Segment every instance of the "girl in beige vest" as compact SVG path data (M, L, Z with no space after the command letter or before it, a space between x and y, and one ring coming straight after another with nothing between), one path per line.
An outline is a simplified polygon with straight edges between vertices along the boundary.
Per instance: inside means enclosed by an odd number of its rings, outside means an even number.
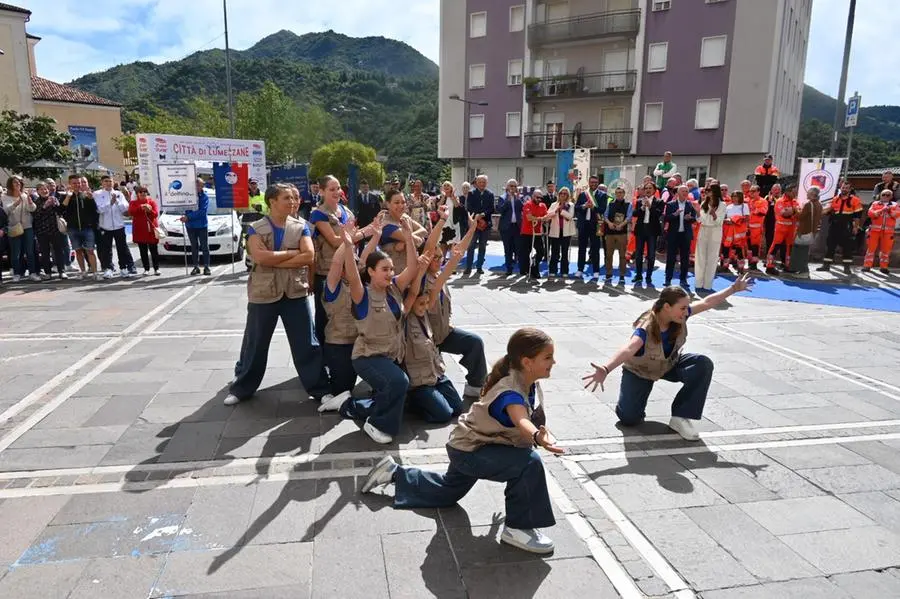
M394 507L399 508L441 508L456 505L480 479L506 483L506 516L501 541L530 552L545 554L553 551L554 543L539 530L555 525L541 457L535 449L539 446L555 454L564 453L544 424L540 379L548 378L555 362L553 341L543 332L536 329L520 329L513 334L507 345L507 354L495 364L486 382L482 396L459 421L451 435L447 448L450 464L446 474L397 465L390 456L383 458L370 472L361 490L366 493L379 486L395 483Z
M751 282L749 276L744 273L728 289L708 296L702 300L691 304L689 293L680 287L672 286L664 288L652 308L640 316L634 323L635 329L629 341L604 365L591 364L595 372L584 377L585 387L595 391L618 366L624 365L616 414L624 426L636 426L643 422L647 402L655 381L662 379L683 384L672 404L672 416L668 426L685 439L693 441L700 439L693 422L701 419L713 371L713 361L705 355L681 353L687 336L686 322L689 317L714 308L734 294L748 289Z
M395 272L402 272L407 267L407 256L406 241L401 227L403 222L407 222L411 228L413 241L416 249L424 243L427 234L425 229L406 214L406 201L402 192L396 189L391 189L387 194L385 202L387 214L383 222L384 225L379 246L391 258Z

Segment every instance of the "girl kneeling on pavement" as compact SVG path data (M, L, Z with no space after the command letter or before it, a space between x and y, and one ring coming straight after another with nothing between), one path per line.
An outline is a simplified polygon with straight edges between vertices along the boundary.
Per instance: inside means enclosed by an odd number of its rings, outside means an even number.
M737 278L728 289L711 295L691 305L689 293L679 286L665 287L651 309L641 315L634 323L635 329L629 341L604 365L591 364L595 372L584 377L585 387L595 391L618 366L624 365L616 413L622 425L635 426L644 421L646 404L655 382L661 379L684 384L672 402L672 415L669 426L684 439L694 441L700 438L692 423L701 419L713 371L713 361L705 355L681 353L687 337L686 321L689 317L716 307L732 295L747 289L750 284L749 276L745 274Z
M390 456L383 458L370 472L361 490L366 493L379 486L395 483L394 508L439 508L455 505L480 479L506 483L506 516L501 541L530 552L551 553L555 545L539 529L554 526L555 522L541 458L535 448L540 446L555 454L562 454L564 450L556 446L554 437L544 426L543 396L538 380L548 378L555 362L553 341L544 332L529 327L516 331L508 341L507 354L495 364L485 384L482 397L460 419L449 440L447 447L450 464L446 474L397 465Z

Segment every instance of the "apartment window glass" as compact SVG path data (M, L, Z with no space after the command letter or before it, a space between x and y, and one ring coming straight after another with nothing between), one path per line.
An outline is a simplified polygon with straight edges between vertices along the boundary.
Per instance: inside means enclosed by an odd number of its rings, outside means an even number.
M469 88L472 89L481 88L485 87L486 65L482 64L476 64L474 65L470 65L469 70Z
M525 5L510 6L510 14L509 31L514 32L523 31L525 24Z
M510 112L506 114L506 137L518 137L521 132L521 112Z
M523 71L523 59L515 59L508 62L508 85L519 85L522 83Z
M707 4L711 4L723 2L726 0L705 0Z
M647 68L648 72L661 72L666 70L667 66L667 58L668 42L661 42L659 43L651 43L648 47L648 61Z
M484 138L484 114L477 114L475 115L470 115L469 120L469 138Z
M715 129L719 127L719 118L721 99L702 99L697 101L695 119L695 129Z
M542 177L541 184L543 185L545 182L556 179L555 174L555 168L546 166L542 168Z
M725 62L727 41L727 36L721 36L707 37L702 39L700 64L701 68L724 66Z
M521 185L523 183L524 175L524 171L523 167L519 166L515 167L515 178L517 182Z
M644 117L644 131L659 131L662 129L663 103L649 103L645 104Z
M669 10L671 7L671 0L654 0L652 4L652 11L658 11Z
M700 187L704 187L708 174L708 170L706 166L689 166L687 169L687 179L696 179Z
M487 13L485 12L470 13L470 38L482 37L486 36L486 25Z

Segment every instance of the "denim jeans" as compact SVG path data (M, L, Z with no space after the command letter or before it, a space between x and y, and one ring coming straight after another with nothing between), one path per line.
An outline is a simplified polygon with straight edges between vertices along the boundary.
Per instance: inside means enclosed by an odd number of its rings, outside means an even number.
M421 415L426 422L435 423L445 423L458 416L462 413L464 407L462 399L451 381L445 376L441 376L433 386L421 386L409 390L409 401L410 409L416 413Z
M672 416L697 420L701 419L713 371L713 361L704 355L686 353L681 355L675 365L663 376L664 380L683 383L682 387L676 395L672 404ZM628 426L635 425L644 420L646 404L653 387L654 382L643 378L623 369L619 396L616 413L621 423Z
M409 380L405 372L392 359L382 356L360 357L351 361L357 374L373 388L374 396L370 399L348 399L341 408L341 414L345 417L360 420L366 420L381 432L393 436L398 434L401 426L406 396L409 384Z
M35 240L33 228L24 228L24 234L16 237L10 237L12 269L14 274L24 276L25 270L22 264L22 259L23 249L26 258L28 270L30 274L35 275L39 274L36 262L35 249L34 244Z
M325 364L329 371L331 394L335 396L345 391L351 391L355 387L357 376L356 372L353 367L352 357L353 344L337 344L323 343L323 352Z
M437 508L453 506L464 497L478 480L487 480L506 483L505 498L505 524L511 528L520 529L545 528L556 525L547 487L544 468L539 454L534 449L492 444L488 444L472 452L463 452L448 446L447 451L450 461L446 474L404 466L398 467L394 475L395 489L394 507L399 508Z
M487 376L487 365L483 340L476 334L454 327L446 338L437 348L442 352L462 356L460 363L467 371L466 382L471 386L481 388Z
M199 268L199 251L203 252L203 266L208 268L210 264L210 258L208 240L208 227L202 228L186 228L191 248L192 263L195 268Z
M325 329L328 321L328 317L324 309L323 296L325 284L327 276L317 274L314 278L314 283L313 287L314 291L315 327L315 334L320 343L324 345L325 335Z
M230 388L231 393L243 400L251 397L258 389L264 378L272 335L280 317L286 331L294 364L302 384L311 398L319 399L328 392L328 383L323 364L322 351L313 333L311 312L307 298L290 299L283 297L276 302L268 304L248 303L248 313L240 357L235 369L236 377Z
M490 229L486 229L482 231L476 231L467 252L467 258L466 269L472 269L475 253L476 243L478 250L478 255L477 262L475 262L475 267L482 270L484 263L486 250L486 246L490 233Z
M518 251L518 245L520 236L516 225L512 225L511 228L501 231L500 234L504 250L504 261L506 272L512 272L516 263L516 259Z

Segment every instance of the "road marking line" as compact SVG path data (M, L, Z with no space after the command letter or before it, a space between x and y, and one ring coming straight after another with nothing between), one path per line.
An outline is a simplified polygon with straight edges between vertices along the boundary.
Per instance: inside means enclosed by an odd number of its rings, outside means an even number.
M43 355L56 353L54 349L50 351L46 351L24 354L0 358L0 363L9 362L25 358L29 358Z
M684 592L683 597L688 598L696 597L689 585L640 531L624 514L607 495L588 475L580 465L570 460L563 459L563 463L573 476L606 514L632 546L656 573L672 592Z

